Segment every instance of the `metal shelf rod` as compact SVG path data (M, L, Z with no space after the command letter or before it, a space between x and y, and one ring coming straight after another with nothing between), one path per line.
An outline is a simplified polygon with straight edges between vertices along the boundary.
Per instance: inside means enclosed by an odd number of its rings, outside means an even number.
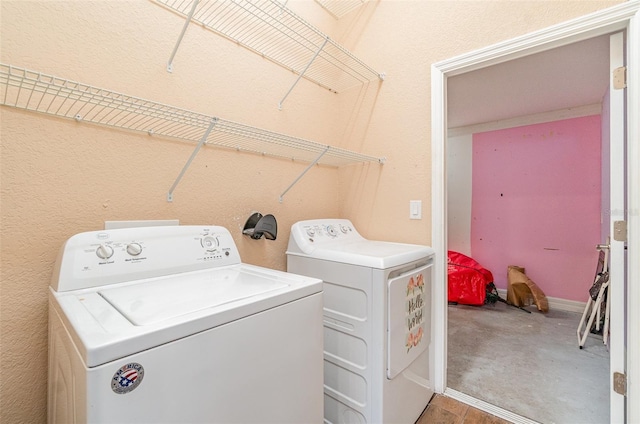
M318 56L327 43L329 39L327 36L324 42L319 48L315 54L311 59L307 65L302 71L297 78L293 84L289 89L285 95L278 104L278 107L281 111L282 105L288 96L300 80L304 75L314 61Z
M172 203L173 199L173 192L189 167L197 154L201 148L206 142L209 135L217 122L217 118L213 118L209 126L203 135L200 141L185 164L178 176L169 190L167 196L167 201Z
M173 61L183 38L186 32L188 26L192 18L199 0L194 0L190 11L188 15L178 39L170 57L167 66L167 71L172 74L173 71Z
M286 188L280 196L278 201L282 204L284 195L307 173L313 166L317 164L320 159L327 153L331 147L332 146L327 146L324 151L320 153L320 154L313 162L309 164L301 174Z

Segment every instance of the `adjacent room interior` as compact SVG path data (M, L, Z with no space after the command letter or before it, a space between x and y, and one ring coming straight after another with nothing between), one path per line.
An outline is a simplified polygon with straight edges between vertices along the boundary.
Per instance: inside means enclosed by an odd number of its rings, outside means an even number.
M448 81L447 203L448 207L448 249L471 257L491 271L500 296L506 300L507 266L521 266L549 299L550 309L546 314L539 312L534 305L523 311L500 302L482 306L452 305L448 307L448 362L447 387L538 422L565 422L568 417L584 422L603 422L609 419L608 350L601 336L590 334L583 350L579 348L576 332L593 279L598 257L597 244L604 242L608 233L607 211L609 202L607 108L608 104L609 36L602 36L452 77Z

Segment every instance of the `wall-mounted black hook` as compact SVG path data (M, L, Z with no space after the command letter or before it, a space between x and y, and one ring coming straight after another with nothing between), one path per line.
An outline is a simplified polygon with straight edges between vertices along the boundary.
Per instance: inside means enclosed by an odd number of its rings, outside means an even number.
M256 212L249 217L243 229L242 233L249 236L253 239L259 239L264 235L265 238L269 240L275 240L277 236L277 222L274 216L270 214L263 216L258 212Z

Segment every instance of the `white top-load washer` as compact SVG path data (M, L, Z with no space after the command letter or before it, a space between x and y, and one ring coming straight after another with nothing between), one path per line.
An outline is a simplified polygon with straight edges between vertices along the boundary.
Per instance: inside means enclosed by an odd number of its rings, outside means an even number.
M319 278L324 281L324 417L326 423L415 423L427 405L434 392L430 377L432 373L429 357L431 340L431 286L434 250L427 246L368 240L361 236L350 221L345 219L320 219L297 222L292 227L287 253L287 268L289 272Z
M49 396L48 417L50 423L320 423L322 419L323 389L322 364L322 280L242 263L232 236L225 228L217 226L174 226L120 229L81 233L70 238L62 248L52 278L49 300Z

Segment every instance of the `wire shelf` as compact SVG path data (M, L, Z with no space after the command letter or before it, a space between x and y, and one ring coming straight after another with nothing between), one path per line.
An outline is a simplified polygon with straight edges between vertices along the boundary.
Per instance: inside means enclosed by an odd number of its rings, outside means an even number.
M235 150L311 163L326 150L317 163L335 167L358 162L383 162L383 158L378 158L238 123L139 98L9 65L0 63L0 104L13 107L106 126L195 142L199 142L213 121L213 126L204 143Z
M281 4L273 0L154 0L159 4L202 25L216 33L241 45L256 53L333 92L340 92L356 85L378 79L384 79L384 74L377 72L334 41Z
M369 0L314 0L330 14L335 18L339 19L348 13L357 8L361 6Z
M281 203L284 196L314 164L319 164L337 167L353 163L375 162L384 163L384 158L377 158L303 139L285 135L139 98L9 65L0 63L0 105L12 107L100 125L195 142L198 144L168 192L166 200L173 201L173 192L203 144L309 163L307 167L280 196Z

